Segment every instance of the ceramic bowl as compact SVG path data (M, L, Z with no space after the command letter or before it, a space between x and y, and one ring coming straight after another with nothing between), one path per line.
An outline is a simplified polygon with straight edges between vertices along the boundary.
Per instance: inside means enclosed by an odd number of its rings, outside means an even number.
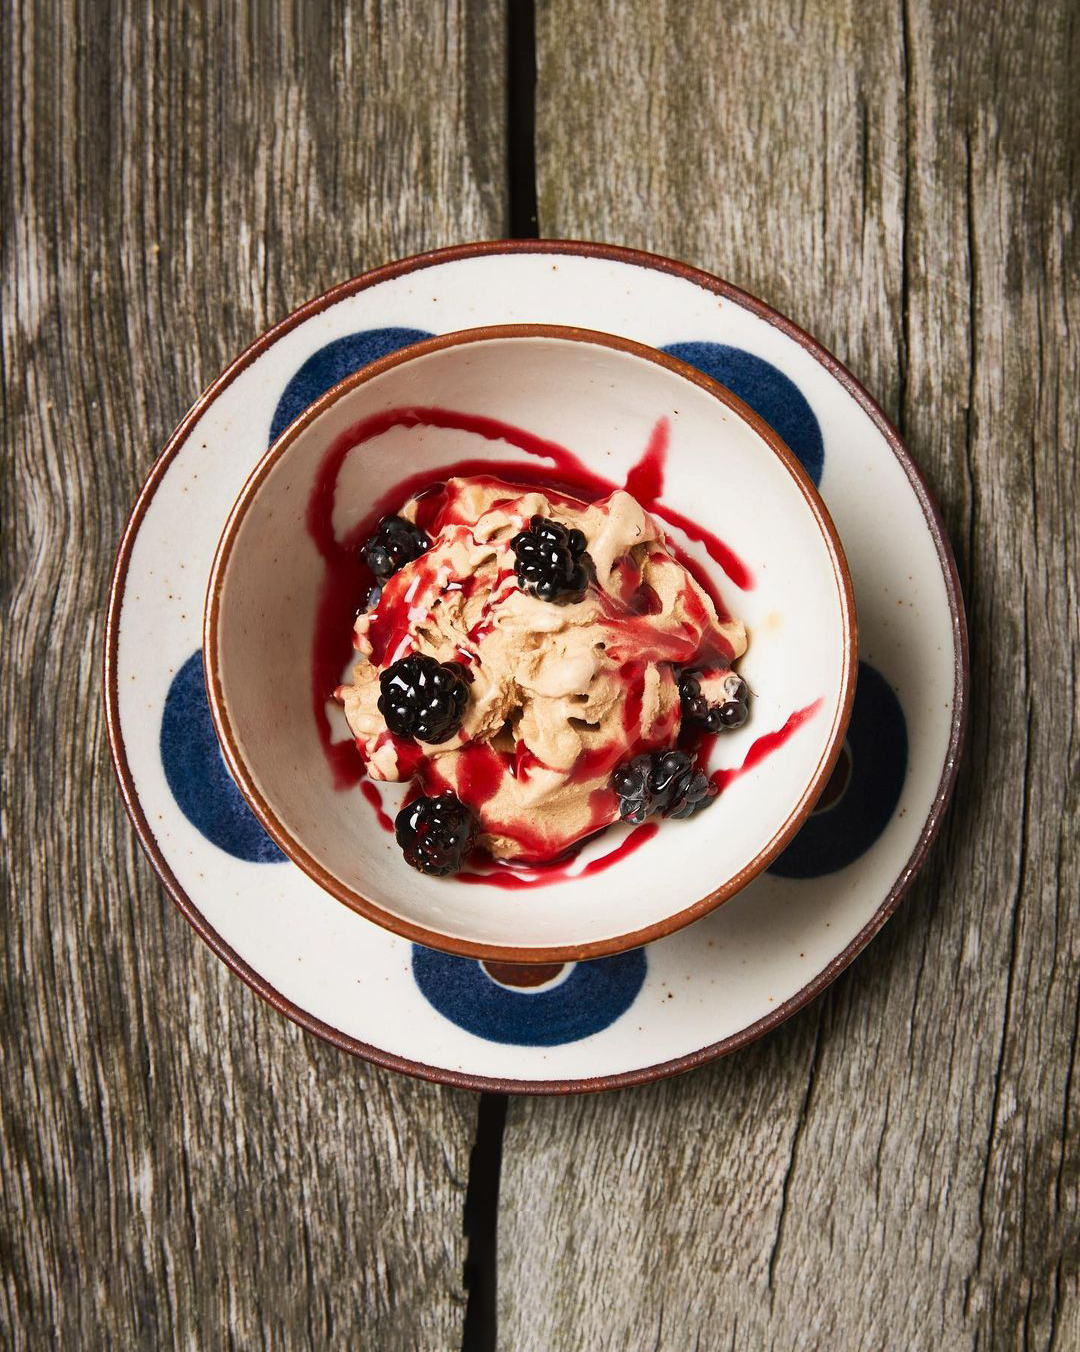
M856 629L851 582L837 533L809 477L773 431L731 393L683 363L630 340L579 329L524 325L462 331L426 340L367 366L330 390L282 433L253 472L229 516L211 571L204 631L204 659L212 714L226 761L260 822L288 856L331 894L373 921L431 948L505 962L571 961L631 949L692 922L737 892L778 854L808 815L837 758L850 714L856 671ZM312 661L320 606L327 606L327 555L403 478L463 460L498 461L502 478L538 461L508 442L461 427L494 419L571 450L595 473L623 485L663 418L670 428L662 504L715 533L742 567L720 567L703 546L666 527L709 574L728 611L745 622L751 643L738 667L754 693L750 721L719 740L712 764L738 771L707 811L686 822L669 821L641 848L603 870L587 870L589 861L612 853L629 829L619 824L589 843L565 879L515 892L424 876L407 867L386 825L404 794L404 786L381 785L382 820L356 786L342 787L319 731ZM331 458L340 466L330 502L326 469ZM322 503L323 533L311 528ZM331 735L347 737L343 719Z

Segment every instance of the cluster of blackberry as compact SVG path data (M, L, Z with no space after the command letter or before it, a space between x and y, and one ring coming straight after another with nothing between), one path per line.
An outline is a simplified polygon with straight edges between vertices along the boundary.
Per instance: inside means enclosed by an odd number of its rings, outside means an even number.
M584 599L590 583L595 578L595 570L591 556L586 551L586 537L580 530L569 528L544 516L534 515L531 520L530 527L516 535L510 543L515 555L515 572L521 587L541 600L561 605L576 603Z
M718 733L740 727L746 722L748 716L749 690L741 679L734 685L729 697L720 703L711 703L702 695L698 673L688 670L680 672L678 680L683 722L697 726L710 733Z
M640 755L617 769L613 776L612 785L620 800L620 817L630 824L640 824L652 815L683 819L691 816L709 804L717 791L705 773L697 769L693 757L682 751L670 750Z
M396 515L389 515L381 520L375 532L361 547L361 556L373 574L380 588L404 565L417 559L431 547L432 541L424 531L408 520Z
M469 688L464 667L457 662L441 663L426 654L414 653L394 663L379 675L381 693L377 704L390 731L396 735L434 744L448 741L460 728L469 697Z
M460 871L472 846L475 834L475 822L473 816L454 794L447 793L437 796L421 796L401 809L395 820L395 835L407 863L419 871L434 876L443 876Z

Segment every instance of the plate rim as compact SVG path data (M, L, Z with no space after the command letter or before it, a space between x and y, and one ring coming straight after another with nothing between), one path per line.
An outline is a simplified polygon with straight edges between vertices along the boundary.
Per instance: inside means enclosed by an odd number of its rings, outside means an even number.
M526 1095L560 1095L636 1086L688 1071L752 1043L792 1016L825 990L869 943L898 907L936 839L955 784L968 719L969 655L965 611L956 563L941 513L924 475L881 408L856 377L807 332L756 297L719 277L677 260L633 248L584 240L481 240L427 251L379 266L340 283L297 308L250 343L201 394L172 433L148 473L121 536L110 580L103 651L105 720L110 753L124 804L140 843L179 910L199 936L234 973L282 1015L331 1044L382 1067L458 1088ZM954 684L950 734L939 783L915 847L877 910L844 948L804 986L765 1016L723 1039L681 1057L609 1075L557 1080L518 1080L472 1074L401 1057L344 1034L281 994L221 937L182 888L161 851L138 798L121 733L118 697L119 623L133 548L146 512L168 468L211 403L260 356L294 328L333 305L385 281L430 267L477 257L515 254L551 254L603 259L671 274L740 306L782 331L824 367L871 419L903 469L919 503L941 565L953 634Z

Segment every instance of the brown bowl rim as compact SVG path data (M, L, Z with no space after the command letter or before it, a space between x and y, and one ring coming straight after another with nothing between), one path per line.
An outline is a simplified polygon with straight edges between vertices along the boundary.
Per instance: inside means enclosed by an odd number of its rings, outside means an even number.
M631 339L579 327L529 323L485 326L454 331L418 341L370 363L340 381L311 404L275 440L252 471L229 513L211 568L204 617L203 661L211 713L222 751L239 788L265 830L286 855L327 892L369 920L413 942L460 957L514 964L577 962L614 955L661 939L700 919L739 892L776 858L808 817L839 756L850 717L857 671L857 626L853 587L842 544L823 500L800 462L773 429L730 390L680 360ZM778 458L800 492L826 545L840 602L842 655L839 689L832 724L817 766L794 806L772 837L748 862L703 897L647 926L586 943L523 947L472 940L426 928L384 908L334 874L309 852L258 786L231 719L220 670L220 622L222 593L239 533L265 482L304 432L352 392L396 368L453 348L538 338L584 344L624 353L650 362L698 386L751 428Z
M293 311L254 340L201 395L171 435L149 471L119 543L110 584L103 651L105 716L109 746L123 801L140 844L177 907L198 935L242 981L279 1013L326 1042L378 1066L432 1082L480 1092L545 1095L598 1092L641 1085L686 1072L745 1047L780 1025L820 995L871 941L899 906L938 836L955 784L968 723L969 653L965 610L956 563L941 513L923 473L875 399L846 367L800 326L742 288L680 260L622 245L567 239L475 241L427 251L385 264L338 284ZM514 254L597 258L676 276L750 312L793 340L832 375L870 419L895 456L919 502L942 568L952 626L954 664L950 735L937 788L916 845L876 911L845 947L800 989L766 1015L722 1039L690 1053L631 1070L578 1078L529 1080L476 1074L429 1064L389 1052L342 1032L283 995L218 933L180 885L158 843L138 797L120 728L118 654L120 619L131 556L141 523L165 474L205 410L247 367L293 328L335 304L380 283L433 266L475 258Z

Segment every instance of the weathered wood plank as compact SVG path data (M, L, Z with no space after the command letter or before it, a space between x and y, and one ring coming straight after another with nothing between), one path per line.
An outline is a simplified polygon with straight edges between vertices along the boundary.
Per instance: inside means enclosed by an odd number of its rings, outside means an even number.
M500 1332L507 1348L1075 1348L1080 1346L1077 1227L1080 1123L1076 1069L1080 948L1077 807L1077 404L1080 250L1072 218L1078 183L1080 28L1068 3L956 6L937 0L862 6L842 0L730 6L550 0L540 5L538 114L541 232L609 239L684 256L765 297L818 335L865 380L903 430L944 505L969 600L974 684L972 731L956 806L922 880L884 933L831 992L762 1046L677 1083L569 1104L525 1100L512 1103L505 1145L500 1227Z
M462 1208L476 1100L368 1068L301 1033L257 1000L199 943L164 895L134 842L106 760L100 681L103 602L116 542L137 488L163 440L197 393L259 330L328 285L387 258L503 229L502 5L451 0L437 6L27 2L11 4L3 20L3 555L6 763L2 798L6 916L1 986L3 1098L0 1342L6 1347L125 1348L456 1348L462 1336Z

